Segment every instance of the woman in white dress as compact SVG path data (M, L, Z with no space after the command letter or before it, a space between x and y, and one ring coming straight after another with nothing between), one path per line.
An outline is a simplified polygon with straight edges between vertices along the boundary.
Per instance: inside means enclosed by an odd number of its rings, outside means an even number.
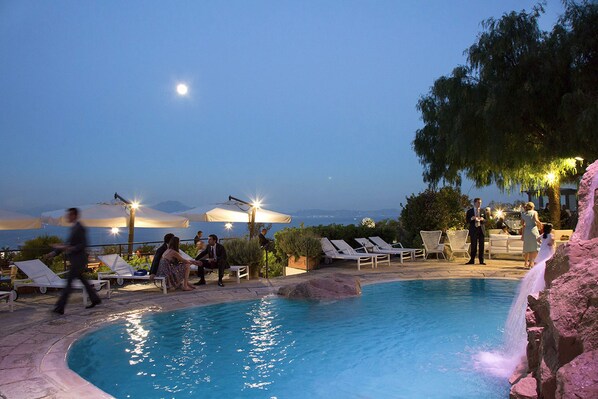
M525 211L521 213L521 220L523 227L522 241L524 241L523 245L524 267L528 268L532 268L536 257L538 253L538 238L540 235L538 228L540 224L538 214L534 209L534 205L532 201L525 204Z
M543 224L543 234L538 238L538 242L541 243L537 258L536 259L537 262L544 262L551 258L555 252L556 247L555 244L554 235L551 233L553 225L549 223Z

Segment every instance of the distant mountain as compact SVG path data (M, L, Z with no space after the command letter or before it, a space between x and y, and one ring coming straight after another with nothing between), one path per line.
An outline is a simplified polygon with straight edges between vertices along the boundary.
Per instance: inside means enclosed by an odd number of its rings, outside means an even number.
M375 219L395 218L399 217L401 211L397 209L362 210L332 210L310 209L305 210L300 210L294 213L292 216L306 218L358 218L369 217Z
M176 201L166 201L153 205L151 208L164 212L170 213L184 211L188 210L193 208Z

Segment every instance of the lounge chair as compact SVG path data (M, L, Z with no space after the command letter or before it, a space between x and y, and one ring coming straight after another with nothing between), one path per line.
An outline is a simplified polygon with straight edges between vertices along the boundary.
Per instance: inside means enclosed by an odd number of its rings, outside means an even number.
M425 253L424 249L418 248L404 248L401 243L389 244L380 237L378 235L373 237L369 237L369 240L373 242L377 246L381 249L390 250L394 249L407 251L411 253L411 257L414 261L418 258L425 259Z
M9 309L10 312L13 312L13 300L16 295L14 293L16 292L12 291L0 291L0 299L6 299Z
M125 261L123 258L116 254L111 254L107 255L101 255L97 257L101 262L111 269L111 272L98 272L98 279L105 280L116 279L117 285L122 285L125 279L130 280L138 280L151 281L150 275L135 275L136 269ZM154 281L160 281L164 295L167 294L166 278L154 276Z
M426 251L426 260L429 255L433 253L437 254L438 261L440 258L441 254L445 260L447 258L444 254L444 244L441 244L440 241L442 235L442 231L419 231Z
M470 255L469 251L471 243L466 243L469 232L468 230L448 230L447 233L448 242L448 246L451 250L453 254L460 253L464 253L468 258Z
M355 255L359 256L364 254L369 255L374 255L374 267L378 267L378 264L383 263L387 263L390 267L390 254L368 254L365 248L360 247L356 249L353 248L347 243L343 240L331 240L332 243L338 248L340 252L347 254ZM359 250L363 250L363 252L359 252Z
M49 268L39 259L15 262L14 263L21 271L27 275L27 279L15 279L13 286L16 291L21 286L38 287L41 293L45 293L48 288L65 288L68 280L58 277L68 272L55 273ZM107 288L107 298L110 298L111 293L110 288L110 281L94 280L88 280L89 284L93 286L98 291L105 285ZM84 287L79 280L74 280L72 286L75 289L80 289L84 290ZM88 294L83 290L83 304L87 307Z
M235 273L235 276L238 284L240 284L240 279L244 277L249 280L248 266L242 265L233 265L228 267L230 271ZM189 260L195 260L185 252L181 250L178 251L184 259ZM197 265L191 265L191 270L197 271ZM207 270L213 270L205 268Z
M399 256L400 261L401 265L406 257L411 260L411 251L400 249L390 248L392 249L383 249L379 247L366 238L354 238L361 246L361 248L364 248L366 252L376 254L396 255Z
M426 251L421 248L406 248L399 242L394 244L390 244L385 241L380 237L376 236L377 237L369 237L370 241L377 245L381 249L402 249L411 252L411 259L415 260L418 258L424 259L426 256Z
M373 269L375 266L375 260L376 256L371 254L360 254L356 255L346 254L339 251L331 242L328 238L321 238L322 249L325 255L325 258L332 260L334 259L347 260L356 260L357 264L358 270L363 266L371 265Z

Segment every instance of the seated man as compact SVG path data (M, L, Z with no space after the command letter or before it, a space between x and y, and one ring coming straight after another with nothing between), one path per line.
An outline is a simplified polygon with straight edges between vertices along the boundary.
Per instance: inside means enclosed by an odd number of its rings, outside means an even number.
M212 233L208 239L208 247L203 251L197 255L196 259L198 261L198 275L201 280L194 285L206 285L205 276L205 269L213 269L218 268L218 284L220 287L224 287L222 280L224 273L224 271L228 266L226 251L223 245L218 243L218 237ZM201 259L207 256L209 257L206 259Z

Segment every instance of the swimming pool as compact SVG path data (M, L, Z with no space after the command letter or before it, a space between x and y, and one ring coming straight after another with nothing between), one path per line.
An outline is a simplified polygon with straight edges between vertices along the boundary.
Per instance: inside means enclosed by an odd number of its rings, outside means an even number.
M474 370L472 358L476 352L501 346L503 326L517 286L517 281L499 280L467 279L395 282L365 286L361 297L328 302L294 301L277 298L222 304L130 318L87 334L74 344L68 356L69 367L100 388L118 398L230 398L508 398L508 382Z

